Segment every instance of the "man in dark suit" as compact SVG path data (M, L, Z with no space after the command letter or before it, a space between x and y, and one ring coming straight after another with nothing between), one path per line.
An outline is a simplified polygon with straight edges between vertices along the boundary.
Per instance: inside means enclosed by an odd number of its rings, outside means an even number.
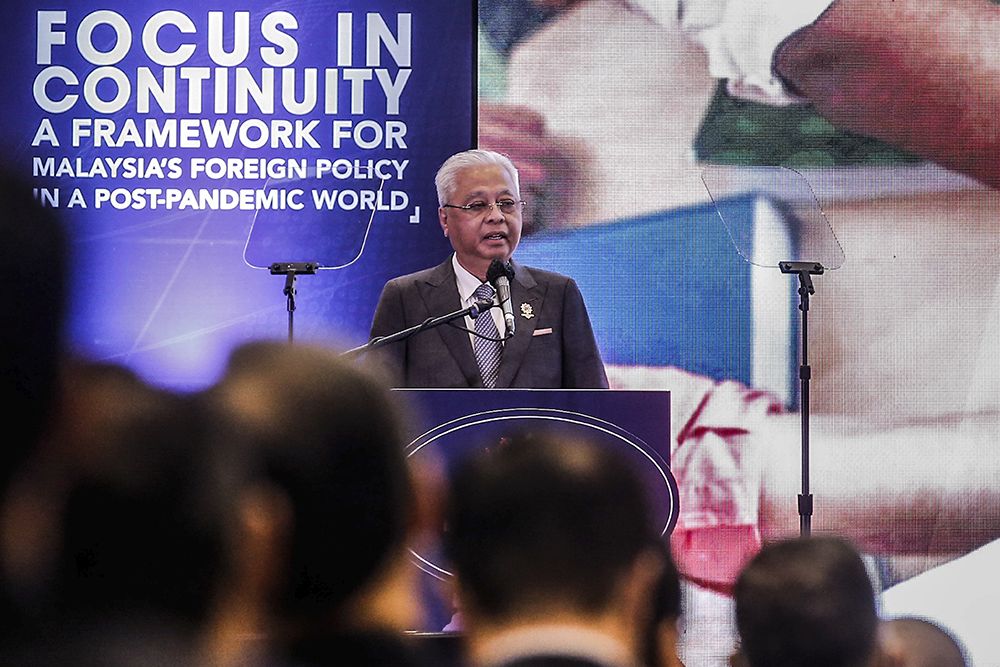
M446 519L445 548L454 572L470 659L475 667L627 667L640 664L651 621L657 578L663 570L663 552L650 516L647 497L632 468L610 450L582 440L539 431L514 434L495 449L484 450L459 463L453 476Z
M378 355L400 387L606 388L609 384L580 291L571 278L554 273L511 263L510 298L515 321L514 333L509 338L498 306L486 311L474 322L470 317L425 331L379 348ZM517 170L507 157L491 151L469 150L450 157L439 170L435 180L440 205L439 222L455 253L436 267L391 280L386 284L377 306L371 330L372 338L385 336L489 299L499 306L496 296L478 289L487 282L487 272L494 259L508 263L521 237L522 207Z

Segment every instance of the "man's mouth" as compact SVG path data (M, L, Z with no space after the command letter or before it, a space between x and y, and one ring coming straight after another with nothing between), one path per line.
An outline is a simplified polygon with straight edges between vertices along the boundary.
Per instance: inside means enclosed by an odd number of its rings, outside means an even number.
M503 232L495 232L484 236L483 239L488 241L503 240L507 240L507 234Z

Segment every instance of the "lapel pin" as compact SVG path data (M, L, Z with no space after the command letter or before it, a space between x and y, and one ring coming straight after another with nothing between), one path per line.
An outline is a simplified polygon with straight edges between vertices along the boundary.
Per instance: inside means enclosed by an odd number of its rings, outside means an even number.
M526 319L531 319L534 317L533 310L531 304L527 303L522 303L520 307L522 317Z

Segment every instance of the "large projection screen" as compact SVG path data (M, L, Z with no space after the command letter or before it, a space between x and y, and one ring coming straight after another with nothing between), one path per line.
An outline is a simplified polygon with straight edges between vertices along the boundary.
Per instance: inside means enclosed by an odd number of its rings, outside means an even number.
M837 258L822 241L833 233L843 259L815 281L808 322L814 533L835 532L854 538L866 554L885 614L931 615L959 635L978 664L1000 664L990 626L999 591L987 562L995 562L1000 523L999 440L1000 210L994 188L893 144L846 130L807 104L780 107L730 94L726 80L715 75L703 47L678 25L678 3L610 0L513 2L480 0L480 146L505 151L527 172L526 234L518 251L522 260L574 275L584 293L613 387L671 390L674 434L672 465L680 489L681 513L673 545L689 581L683 655L687 665L722 665L733 646L731 583L736 569L766 539L799 534L796 494L800 491L800 397L798 373L801 328L796 278L750 260L734 240L786 248L791 260L817 252ZM919 70L937 76L927 93L963 99L991 137L997 41L961 32L963 10L949 16L950 24L902 24L884 48L910 43L913 55L863 54L888 63L923 62L952 43L968 67ZM914 108L882 119L878 105L856 124L877 128L893 120L912 135L921 131ZM821 225L797 226L787 210L813 198ZM726 3L685 2L683 16L696 23ZM971 2L966 9L996 20L996 4ZM775 169L800 179L774 192ZM920 16L919 3L903 3L899 15ZM728 3L733 10L766 3L745 3ZM730 185L711 193L705 182ZM961 123L956 113L942 127Z

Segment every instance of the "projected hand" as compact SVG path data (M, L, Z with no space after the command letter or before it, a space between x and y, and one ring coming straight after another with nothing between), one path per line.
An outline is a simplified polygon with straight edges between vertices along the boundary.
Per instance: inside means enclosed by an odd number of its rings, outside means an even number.
M529 108L490 102L481 102L479 108L479 147L507 154L519 169L521 195L528 203L524 215L524 235L550 227L571 225L576 217L573 212L580 202L581 164L580 150L569 140L555 136L548 131L543 116Z

